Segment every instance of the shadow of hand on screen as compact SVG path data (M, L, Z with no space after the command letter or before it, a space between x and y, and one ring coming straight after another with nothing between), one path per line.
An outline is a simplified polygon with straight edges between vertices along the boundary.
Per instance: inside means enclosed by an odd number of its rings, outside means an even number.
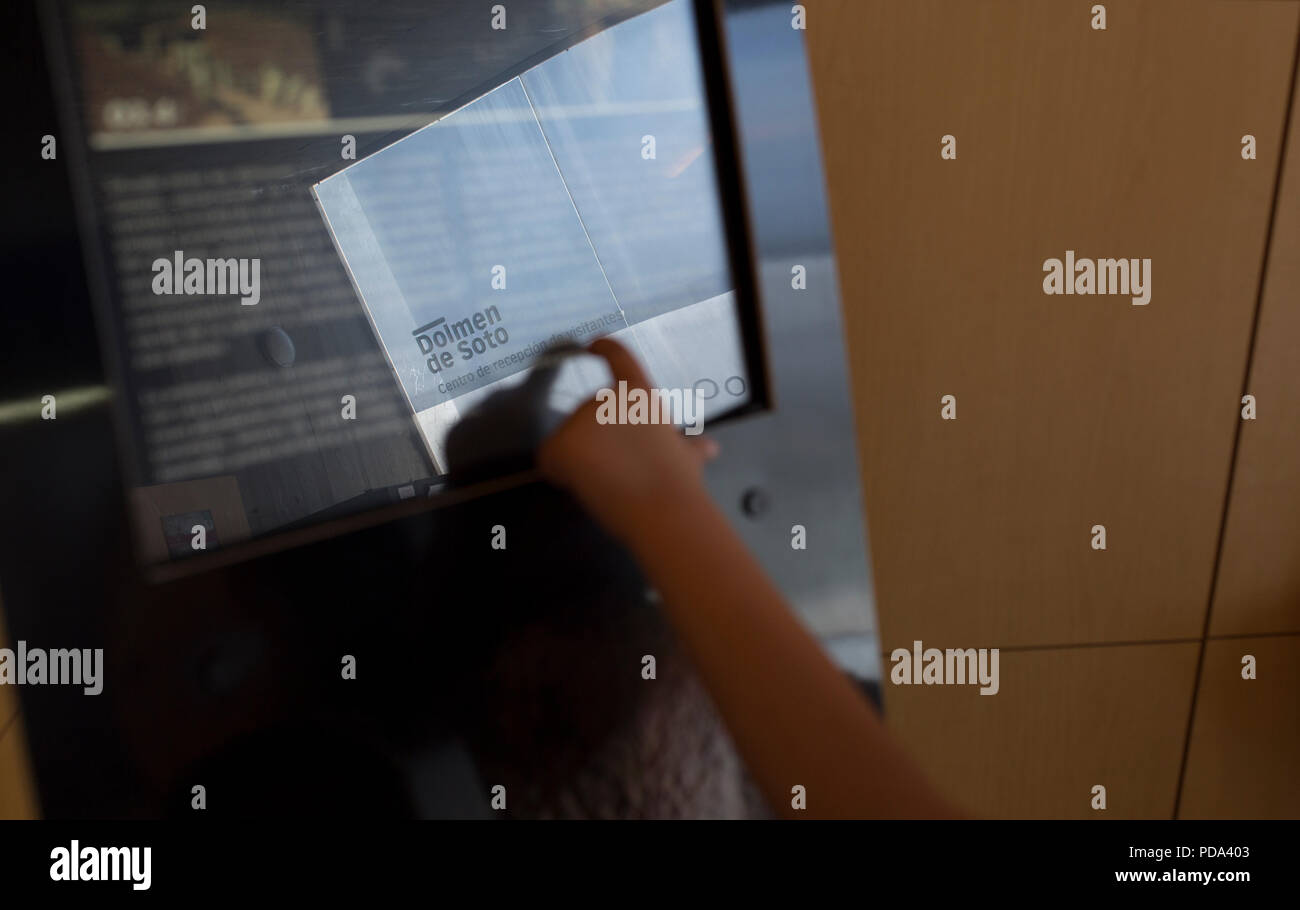
M565 359L586 351L571 340L548 347L539 357L522 383L494 392L457 422L448 434L446 445L448 471L454 484L462 484L520 471L532 466L537 447L568 415L549 406L551 390Z

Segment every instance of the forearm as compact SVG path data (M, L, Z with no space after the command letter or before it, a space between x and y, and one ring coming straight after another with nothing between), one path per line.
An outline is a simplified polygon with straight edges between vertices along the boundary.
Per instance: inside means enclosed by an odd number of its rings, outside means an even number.
M772 806L784 815L800 815L791 806L792 786L803 785L807 795L807 815L822 817L913 817L953 815L953 810L938 798L884 728L871 706L810 636L712 501L702 492L666 502L647 517L629 543L644 572L660 592L666 612L699 671L754 778Z

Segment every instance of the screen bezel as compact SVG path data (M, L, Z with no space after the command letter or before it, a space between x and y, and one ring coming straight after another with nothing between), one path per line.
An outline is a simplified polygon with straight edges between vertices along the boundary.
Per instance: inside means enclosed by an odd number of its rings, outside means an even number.
M722 23L722 0L688 0L693 6L697 46L713 143L712 156L747 376L748 400L712 422L726 423L769 410L773 405L749 209L737 136L737 123ZM161 583L333 538L539 481L536 469L522 462L496 476L461 484L453 475L429 478L437 486L429 494L286 530L278 530L185 557L152 563L142 560L133 541L137 567L148 582ZM105 234L97 216L89 145L80 119L75 58L66 19L67 3L47 0L43 6L51 71L61 109L61 127L74 141L67 143L77 220L107 379L115 390L125 386L116 330ZM115 440L121 450L135 456L137 444L125 406L115 401L111 406ZM569 36L564 43L568 47L630 17L610 17ZM552 48L519 62L520 72L554 55ZM454 109L492 88L479 86L448 107ZM121 500L129 505L131 487L123 472L119 472Z

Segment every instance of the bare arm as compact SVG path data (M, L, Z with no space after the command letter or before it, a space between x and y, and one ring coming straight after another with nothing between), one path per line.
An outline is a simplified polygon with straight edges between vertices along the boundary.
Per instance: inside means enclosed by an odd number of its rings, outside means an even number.
M662 597L664 610L696 666L749 769L772 808L788 817L948 817L958 814L935 793L883 725L873 708L804 628L707 493L701 478L701 465L712 452L710 444L686 438L663 425L601 425L596 422L594 401L580 409L543 446L538 459L544 475L572 492L604 526L627 546ZM631 355L613 341L602 340L591 348L609 360L615 379L646 387L645 377ZM792 809L792 787L805 787L807 812Z

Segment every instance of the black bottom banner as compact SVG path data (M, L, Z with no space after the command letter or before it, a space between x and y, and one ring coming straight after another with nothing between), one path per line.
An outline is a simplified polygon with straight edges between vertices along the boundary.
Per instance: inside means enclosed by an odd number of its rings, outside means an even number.
M1295 864L1296 826L1289 822L718 822L606 823L378 822L341 819L323 822L12 822L0 824L0 882L7 897L44 891L76 897L165 895L170 897L341 896L346 894L456 896L467 886L495 896L515 887L540 897L552 892L571 897L586 891L610 897L627 888L640 896L661 892L667 897L745 894L754 886L814 894L833 888L866 897L905 891L930 897L947 893L1032 895L1131 894L1139 899L1182 899L1195 893L1230 900L1257 887L1284 888Z

